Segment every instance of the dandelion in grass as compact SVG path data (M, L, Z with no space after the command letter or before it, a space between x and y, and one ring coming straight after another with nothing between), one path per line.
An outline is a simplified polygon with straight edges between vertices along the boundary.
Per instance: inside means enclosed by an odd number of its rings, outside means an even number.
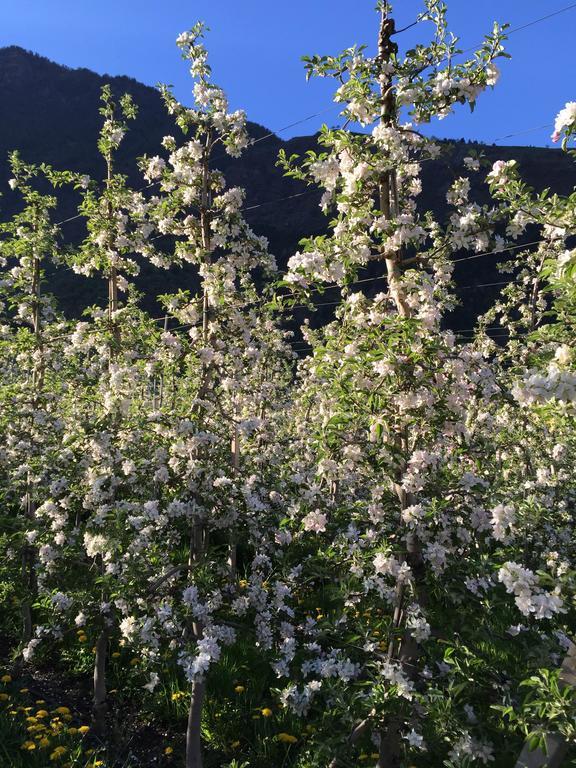
M291 744L295 744L298 740L296 736L283 732L282 732L277 735L276 739L282 743Z

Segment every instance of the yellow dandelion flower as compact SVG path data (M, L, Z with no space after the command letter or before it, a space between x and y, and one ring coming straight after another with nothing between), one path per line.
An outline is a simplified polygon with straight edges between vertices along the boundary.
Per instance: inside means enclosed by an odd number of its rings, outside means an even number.
M88 639L88 637L84 634L78 636L78 641L81 643L85 643Z
M21 688L19 692L23 694L25 694L29 692L29 689L27 688Z
M42 699L38 699L40 700L36 700L35 703L37 705L42 705L46 704L46 701Z
M66 714L70 714L70 709L65 706L61 706L52 711L55 713L64 715Z
M371 759L377 759L380 757L379 754L374 752L375 753L371 753L370 756ZM414 768L412 765L410 768Z
M244 693L246 689L245 690L245 686L241 685L237 685L236 687L235 685L234 691L238 694Z
M261 711L262 716L266 718L271 717L273 714L272 710L269 708L263 708Z
M47 717L48 717L49 714L47 710L41 709L42 710L38 710L36 714L36 717L41 719Z
M78 732L78 728L74 727L70 727L67 731L68 735L76 735Z
M67 750L67 748L62 746L57 746L54 750L50 755L50 760L53 761L59 760L62 756L66 754Z
M36 717L31 716L27 716L29 717L26 717L26 722L33 724L37 723L37 721Z
M172 701L177 701L185 697L187 693L180 691L175 691L177 692L172 693L171 698Z
M32 751L36 749L36 744L32 741L26 741L19 747L23 750Z
M12 682L12 677L8 674L6 674L1 677L0 678L0 682L7 684Z
M40 739L39 744L40 747L45 748L49 746L50 744L50 740L46 737L45 736Z
M89 732L90 730L90 726L86 725L83 725L78 728L78 732L82 734L83 735Z
M121 653L117 651L111 654L112 658L119 658L121 655Z
M132 658L129 663L131 665L129 666L134 666L138 664L139 660L138 658Z
M0 701L8 701L10 698L9 694L4 693L0 693Z
M277 740L283 743L292 744L296 743L298 739L294 735L282 732L277 735Z
M172 747L171 746L167 746L164 750L164 754L167 755L171 755L173 752L174 751Z

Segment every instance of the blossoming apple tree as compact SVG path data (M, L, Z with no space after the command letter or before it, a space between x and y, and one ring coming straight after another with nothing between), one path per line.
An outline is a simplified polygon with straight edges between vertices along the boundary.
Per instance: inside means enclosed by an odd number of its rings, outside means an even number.
M500 250L505 244L496 228L504 213L468 203L465 177L456 181L447 200L458 209L446 228L417 213L418 168L437 151L416 129L435 115L445 116L458 101L474 103L482 89L495 83L504 33L497 27L471 61L455 65L455 45L447 35L444 5L431 2L420 20L435 22L435 42L398 56L390 5L382 2L378 56L371 58L354 48L337 57L309 58L309 72L341 81L335 99L346 102L344 116L372 128L368 134L325 129L320 140L327 151L297 164L297 158L283 158L290 173L324 187L323 207L334 214L331 236L312 239L290 261L286 284L305 293L324 282L342 285L343 301L335 323L307 337L315 352L301 367L292 471L287 478L294 499L287 525L293 541L285 560L300 563L299 579L312 595L295 618L275 669L286 680L282 700L302 715L318 706L326 726L307 756L322 765L331 750L350 759L358 742L377 744L379 768L401 765L404 759L444 761L451 765L493 761L495 750L505 754L506 744L492 741L497 732L494 689L515 697L518 661L529 643L541 663L559 653L565 637L567 607L562 585L544 574L546 554L534 552L534 571L518 554L519 543L535 536L541 523L517 475L511 489L503 425L512 399L505 369L492 359L493 347L460 345L441 320L452 305L450 256L463 247ZM377 259L385 269L387 290L371 298L350 290L359 268ZM508 641L519 634L517 610L530 622L516 646ZM323 605L320 616L306 616L308 601ZM413 123L401 122L406 112Z
M50 483L52 462L58 449L58 436L62 427L57 406L60 387L58 339L50 338L64 329L66 324L57 314L54 300L45 290L45 268L62 257L56 244L58 233L50 218L56 199L38 192L38 180L47 175L54 181L62 177L46 167L42 169L24 162L15 152L10 159L12 176L9 186L21 197L22 209L11 221L3 225L0 252L5 275L2 281L2 365L4 385L2 389L2 449L3 503L8 509L17 511L8 524L14 549L9 550L12 556L20 556L22 577L16 581L15 597L20 601L23 621L22 639L25 644L32 640L34 625L32 605L37 596L37 553L34 522L43 487Z
M146 177L159 182L160 194L153 200L159 232L176 238L173 258L197 266L201 289L196 296L187 291L163 298L168 316L190 331L183 337L166 330L156 355L164 385L162 401L149 417L156 444L155 496L146 503L151 521L140 515L128 521L135 529L135 551L146 555L134 558L148 587L145 595L136 591L133 601L127 600L121 630L126 641L140 646L152 660L171 652L191 685L186 764L190 768L202 765L200 731L207 672L220 659L222 646L246 639L246 620L255 628L258 645L269 647L269 616L282 608L283 586L277 581L271 594L263 585L272 566L266 551L272 546L279 516L275 489L281 455L277 448L275 423L286 398L292 354L256 286L256 273L270 281L276 270L264 239L253 234L241 215L244 193L238 188L226 189L222 174L210 166L213 155L219 148L236 157L248 143L244 113L228 113L226 96L211 80L200 25L179 37L178 43L196 81L194 87L195 110L185 108L164 88L166 106L186 136L180 147L172 136L162 142L169 154L167 161L156 157L142 161ZM239 570L246 576L244 588L239 588ZM151 683L159 679L153 670Z

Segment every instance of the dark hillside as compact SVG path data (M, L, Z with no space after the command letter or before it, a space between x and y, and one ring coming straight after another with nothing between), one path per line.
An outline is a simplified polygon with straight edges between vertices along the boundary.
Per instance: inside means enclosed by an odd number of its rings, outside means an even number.
M7 153L17 148L26 161L49 163L60 169L69 169L100 177L104 171L95 145L101 119L98 113L100 88L109 82L115 93L130 92L139 106L139 115L122 146L117 166L137 188L144 183L134 164L134 158L146 154L156 154L162 137L167 134L178 134L156 91L128 77L103 77L85 69L69 69L17 47L0 48L0 99L3 115L0 137L0 216L7 219L13 212L18 199L3 181L8 179ZM304 136L285 141L273 135L255 144L237 161L223 154L218 163L230 184L244 186L247 191L247 206L259 206L246 214L254 230L269 237L272 251L282 267L303 235L322 233L327 223L317 206L318 195L314 192L287 200L282 199L306 190L301 184L285 178L275 164L279 149L301 154L315 145L315 136ZM420 198L422 209L432 209L441 219L445 212L445 194L462 160L472 149L483 152L489 160L516 158L526 180L538 189L549 187L560 193L569 192L576 183L576 172L569 158L556 149L486 146L461 141L444 144L443 158L423 165L423 193ZM70 313L104 296L104 287L65 271L54 276L54 289ZM146 267L139 281L140 287L150 299L158 293L169 291L193 279L193 272L164 272ZM492 258L468 262L457 274L461 285L493 282L499 280ZM464 308L455 319L456 327L467 327L496 289L486 289L482 292L466 291ZM74 215L76 202L73 195L64 193L59 214L63 218ZM78 221L64 225L71 239L82 237ZM269 134L264 127L250 122L250 133L255 139ZM487 189L480 184L473 192L479 203L487 199Z

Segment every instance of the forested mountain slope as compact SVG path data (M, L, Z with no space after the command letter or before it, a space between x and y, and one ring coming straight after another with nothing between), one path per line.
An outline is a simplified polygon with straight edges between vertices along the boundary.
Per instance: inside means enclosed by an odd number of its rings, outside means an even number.
M129 78L100 76L86 69L70 69L17 47L0 48L0 98L3 118L0 134L0 217L6 219L14 212L17 198L6 183L8 176L7 155L16 148L26 161L50 163L59 169L71 169L99 178L103 172L96 144L101 119L98 112L100 88L110 82L115 93L130 92L139 106L139 115L121 148L118 170L126 174L135 188L144 185L133 158L158 153L162 136L178 133L156 90ZM247 206L257 206L246 214L255 231L268 237L279 264L283 266L302 236L324 232L327 221L317 206L318 195L313 191L287 199L306 190L300 183L286 178L275 164L279 150L301 154L316 145L316 136L303 136L284 141L256 123L249 123L250 133L258 141L238 161L222 154L219 165L230 184L243 186L247 192ZM576 185L576 171L569 158L558 149L489 146L460 141L443 143L443 157L422 167L423 192L419 199L422 210L431 210L441 217L445 214L445 194L463 158L473 150L483 153L490 162L499 159L516 159L526 180L539 189L549 187L564 195ZM87 304L104 299L106 286L76 276L65 270L53 276L51 288L61 299L66 310L74 314ZM155 296L194 281L194 273L180 270L168 273L145 266L138 283L151 305ZM493 258L468 261L456 274L461 286L499 281ZM465 305L455 318L455 327L466 327L498 288L468 289L461 294ZM76 202L73 194L63 192L59 214L63 219L74 215ZM67 237L73 240L81 238L82 230L78 220L64 224ZM487 191L478 175L473 194L478 201L487 200Z

